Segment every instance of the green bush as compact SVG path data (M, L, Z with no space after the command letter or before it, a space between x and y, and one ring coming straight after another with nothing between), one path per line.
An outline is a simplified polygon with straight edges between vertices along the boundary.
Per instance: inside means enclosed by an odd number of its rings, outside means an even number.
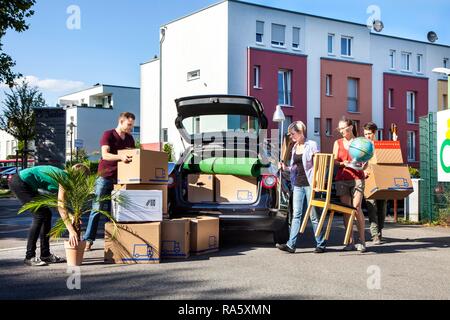
M163 147L163 151L167 153L168 155L168 161L170 162L174 162L175 160L173 148L173 145L169 143L165 143Z

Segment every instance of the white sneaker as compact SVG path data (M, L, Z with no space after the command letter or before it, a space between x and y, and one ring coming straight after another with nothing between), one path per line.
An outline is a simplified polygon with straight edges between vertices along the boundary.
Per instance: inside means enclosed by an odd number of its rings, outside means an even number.
M365 253L366 251L366 247L364 243L360 243L356 244L356 248L358 252L359 251L361 253Z

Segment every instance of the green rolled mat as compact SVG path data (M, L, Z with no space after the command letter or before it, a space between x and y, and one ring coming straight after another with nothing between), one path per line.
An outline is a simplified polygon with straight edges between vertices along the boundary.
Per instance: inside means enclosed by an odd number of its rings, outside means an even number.
M206 159L200 161L199 166L200 172L207 174L215 174L213 166L215 165L215 161L221 158L216 158L215 157Z
M205 160L201 160L199 164L193 164L188 161L184 163L183 168L191 172L201 173L208 174L216 174L233 175L255 177L259 176L261 172L262 165L257 158L233 158L213 157Z
M255 177L260 175L260 171L261 165L257 158L218 158L214 161L213 168L213 172L216 174L223 174L243 176L248 176Z

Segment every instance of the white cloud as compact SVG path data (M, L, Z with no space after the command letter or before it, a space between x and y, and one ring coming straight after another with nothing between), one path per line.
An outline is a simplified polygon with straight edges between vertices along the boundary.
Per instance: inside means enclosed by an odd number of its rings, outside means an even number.
M88 87L85 83L81 81L77 81L61 79L39 79L37 76L29 75L15 81L20 84L25 79L31 86L36 87L43 93L43 96L46 101L47 105L56 105L58 102L58 97L74 92L79 91ZM5 83L0 83L0 112L2 108L1 100L3 101L5 97L5 93L9 92L9 88Z
M20 83L25 80L32 86L38 87L41 91L46 92L53 93L66 94L67 92L71 92L80 90L86 87L85 83L81 81L77 81L61 79L39 79L37 76L29 75L17 80L16 83ZM1 84L0 87L4 89L9 88L5 84Z

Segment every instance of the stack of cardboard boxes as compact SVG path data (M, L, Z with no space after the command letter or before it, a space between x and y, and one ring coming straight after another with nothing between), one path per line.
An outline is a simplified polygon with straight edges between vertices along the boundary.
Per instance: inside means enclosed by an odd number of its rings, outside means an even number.
M119 151L119 155L124 154L132 157L132 161L128 163L118 162L118 184L114 186L112 206L112 214L118 224L117 232L113 233L115 229L113 223L106 223L105 228L105 262L112 263L159 263L162 258L188 258L191 251L196 254L207 253L218 250L219 221L217 218L197 217L169 220L168 213L168 160L167 153L155 151L136 149Z
M408 167L403 161L400 145L399 141L375 141L374 144L375 148L373 157L369 163L369 176L365 182L365 197L368 199L393 200L398 200L406 198L409 194L413 192L413 187Z

